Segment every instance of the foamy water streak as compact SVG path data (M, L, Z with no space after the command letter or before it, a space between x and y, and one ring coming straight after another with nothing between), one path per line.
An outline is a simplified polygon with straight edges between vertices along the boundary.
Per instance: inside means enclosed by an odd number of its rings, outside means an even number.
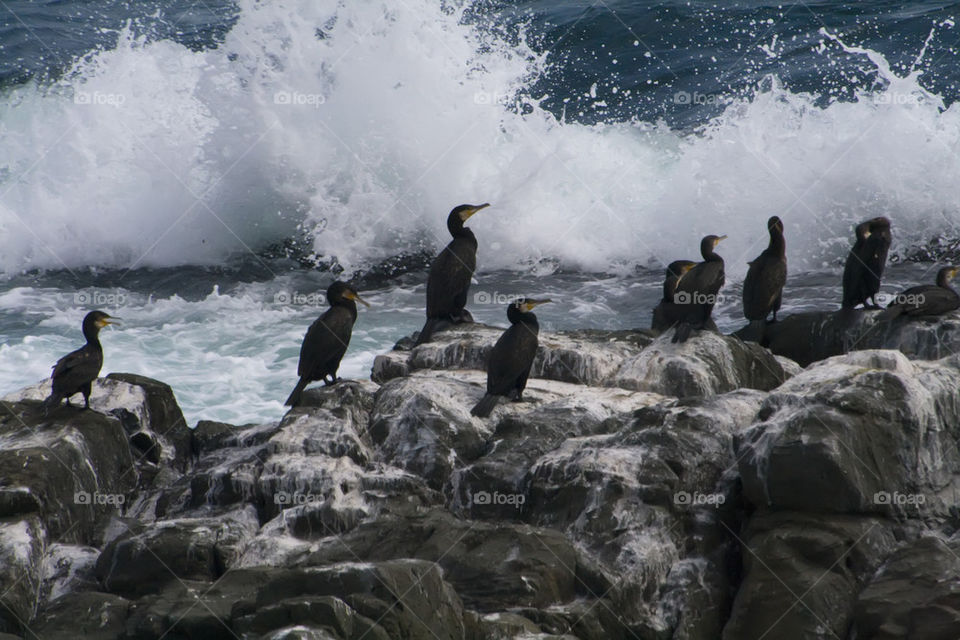
M773 77L750 99L733 100L721 116L696 133L672 131L660 124L637 122L588 126L558 121L528 97L521 116L515 103L551 60L522 44L509 45L484 29L463 24L461 10L426 0L394 2L314 0L263 3L243 0L239 20L218 50L195 52L169 41L146 41L125 30L114 49L89 55L55 86L21 86L0 102L4 154L0 160L0 269L7 273L35 267L209 264L302 232L311 236L317 256L354 268L404 250L445 242L444 216L456 203L489 201L494 205L470 221L481 242L480 269L567 266L592 270L696 256L699 236L714 232L730 235L722 250L735 276L765 243L763 220L775 213L785 220L791 269L817 268L844 255L853 221L878 214L893 218L897 242L920 241L958 226L960 111L922 89L918 71L898 78L881 54L844 44L843 37L823 33L822 56L840 50L862 54L877 70L877 86L854 102L816 106L817 95L786 92Z

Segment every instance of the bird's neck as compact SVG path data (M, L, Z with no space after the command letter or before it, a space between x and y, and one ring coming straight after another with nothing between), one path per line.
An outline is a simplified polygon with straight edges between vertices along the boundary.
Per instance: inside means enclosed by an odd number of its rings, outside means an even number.
M347 310L353 319L356 320L358 316L358 309L356 303L352 300L346 299L342 299L337 302L334 306L338 306Z
M703 255L704 261L709 262L715 262L719 261L722 262L722 257L717 254L711 249L709 252L704 252Z
M519 324L521 323L532 328L538 328L538 321L535 314L531 312L523 312L510 306L508 310L508 320L513 324Z
M93 346L97 348L102 348L99 340L99 330L94 328L85 328L83 333L88 345Z
M449 229L451 234L454 239L463 239L475 245L478 243L473 232L468 228L460 226L458 227L452 227Z
M776 230L771 230L770 235L770 241L768 247L768 249L775 252L779 255L785 255L785 240L783 234Z

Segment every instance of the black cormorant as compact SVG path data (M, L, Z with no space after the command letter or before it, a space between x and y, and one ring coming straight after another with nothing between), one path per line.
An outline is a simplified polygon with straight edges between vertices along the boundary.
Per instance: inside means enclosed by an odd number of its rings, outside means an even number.
M427 283L426 322L417 339L416 344L428 343L441 320L456 323L472 321L472 317L465 309L469 288L476 264L477 241L472 231L464 226L464 222L480 210L490 205L486 203L479 205L460 205L451 211L447 220L447 227L453 239L438 255L433 262L429 271Z
M891 242L890 223L886 217L879 217L860 223L856 228L856 241L846 260L843 277L843 293L842 308L851 309L862 303L864 307L879 308L874 297L879 292L880 282ZM868 305L868 299L872 304Z
M674 294L678 283L682 276L695 266L696 262L688 260L678 260L673 262L666 268L662 299L654 309L651 328L660 332L666 331L682 319L685 306L674 304Z
M679 279L673 299L677 305L686 307L680 314L680 320L672 342L685 342L693 329L702 329L708 323L719 292L725 281L724 261L722 257L715 253L715 246L728 236L708 235L701 240L701 253L704 259Z
M743 312L748 321L764 321L772 311L774 323L782 300L782 291L787 277L787 265L782 221L776 216L771 216L767 223L770 239L768 246L758 257L749 263L749 268L743 284Z
M51 394L44 402L45 407L56 407L64 398L70 405L70 397L78 393L83 393L85 408L89 409L89 397L91 393L92 383L97 377L101 369L103 361L103 351L99 339L99 332L105 326L119 321L102 311L91 311L85 317L82 324L82 332L87 341L84 346L59 359L53 368Z
M843 275L843 295L842 304L843 308L852 308L861 303L866 298L861 293L863 286L863 280L862 275L865 265L864 246L869 235L870 221L865 221L855 226L855 243L849 252L845 263Z
M537 351L539 326L532 308L552 301L548 299L538 300L524 298L511 303L507 309L507 317L512 324L500 337L490 352L487 369L487 392L471 411L472 416L488 417L503 396L511 397L515 401L520 401Z
M888 320L903 315L912 317L940 315L956 309L960 308L960 297L950 285L951 280L958 274L958 267L946 267L939 270L935 285L924 285L908 288L897 296L880 315L880 318Z
M879 308L875 298L880 289L881 280L891 242L890 220L885 217L877 217L870 221L870 232L865 244L866 268L864 273L866 298L870 300L872 308Z
M302 342L297 374L301 377L284 404L288 406L298 406L304 388L311 382L322 380L326 386L340 381L336 374L352 335L352 329L358 314L356 301L370 307L351 286L336 280L329 287L326 294L330 308L311 324Z

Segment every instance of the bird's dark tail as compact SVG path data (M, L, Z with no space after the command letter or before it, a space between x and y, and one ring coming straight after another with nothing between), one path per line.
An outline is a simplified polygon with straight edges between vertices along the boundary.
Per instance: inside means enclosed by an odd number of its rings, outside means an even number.
M471 411L471 414L478 417L488 417L492 412L499 402L500 396L489 394L484 395L482 399L475 405Z
M672 339L672 343L683 343L689 338L692 333L693 327L690 323L684 322L680 322L676 327L675 333Z
M428 318L425 324L419 333L415 345L419 345L425 343L430 342L440 320L437 318Z
M287 406L295 407L300 403L302 392L310 381L305 377L301 377L297 384L284 404Z
M741 338L747 341L755 342L759 344L763 344L765 340L765 335L767 323L766 319L761 319L757 320L750 320L744 333Z

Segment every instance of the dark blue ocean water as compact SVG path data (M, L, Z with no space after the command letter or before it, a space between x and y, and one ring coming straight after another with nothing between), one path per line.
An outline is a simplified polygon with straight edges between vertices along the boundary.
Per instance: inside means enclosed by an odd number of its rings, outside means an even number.
M700 124L721 112L727 98L753 94L769 74L775 74L788 90L815 93L822 102L852 99L857 89L869 89L877 82L876 69L861 57L836 48L829 57L824 57L822 29L844 34L849 42L884 54L896 72L923 71L922 85L951 104L960 96L959 31L949 28L960 8L960 2L834 1L806 2L666 2L626 0L479 0L471 5L464 19L515 40L522 32L539 53L548 55L547 72L527 90L534 97L546 96L542 106L569 121L588 123L663 119L678 127ZM98 48L114 47L120 30L126 24L151 39L169 39L197 50L218 47L237 18L238 6L228 1L101 0L59 1L7 0L0 10L0 88L34 77L58 76L78 58ZM929 37L929 45L922 60L916 59Z

